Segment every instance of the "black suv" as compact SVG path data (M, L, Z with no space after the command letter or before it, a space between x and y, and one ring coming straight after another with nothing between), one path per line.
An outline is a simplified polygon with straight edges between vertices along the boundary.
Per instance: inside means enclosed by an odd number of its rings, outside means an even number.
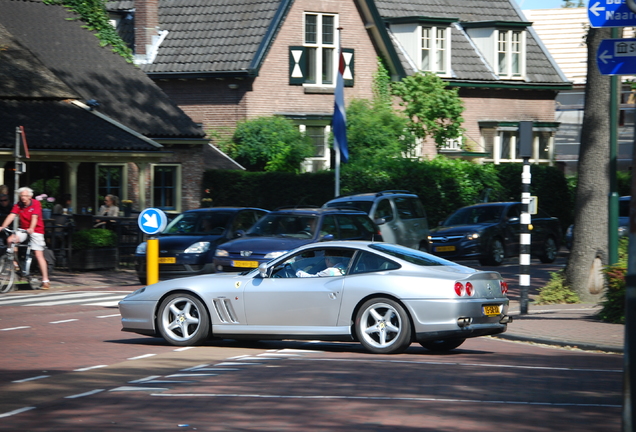
M453 260L466 259L478 259L481 265L501 265L506 257L519 255L520 246L520 226L521 202L496 202L478 204L461 208L453 213L439 226L431 230L432 245L434 254L444 258ZM538 213L531 215L531 253L545 263L552 263L556 258L561 242L561 227L558 219L550 216L539 208Z
M291 250L306 244L323 241L338 240L353 240L382 241L382 236L378 227L365 212L353 209L307 208L295 208L291 209L280 209L270 212L262 218L240 238L223 244L215 252L214 263L217 271L243 271L258 267L259 264L267 262Z

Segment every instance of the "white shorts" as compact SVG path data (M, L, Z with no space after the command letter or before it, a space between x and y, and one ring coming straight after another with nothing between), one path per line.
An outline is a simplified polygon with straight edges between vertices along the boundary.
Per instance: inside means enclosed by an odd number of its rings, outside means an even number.
M45 241L44 234L34 233L30 235L30 239L29 244L32 250L46 250L46 245ZM28 238L28 233L24 231L17 231L16 235L20 243L24 242Z

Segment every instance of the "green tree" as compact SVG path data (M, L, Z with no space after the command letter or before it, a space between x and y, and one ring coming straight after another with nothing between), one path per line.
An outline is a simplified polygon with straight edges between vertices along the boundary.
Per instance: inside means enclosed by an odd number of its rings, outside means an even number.
M304 159L313 155L313 147L309 139L304 136L292 122L284 118L272 116L274 117L262 117L241 122L237 126L231 141L218 143L222 150L250 171L266 171L299 172L300 166Z
M405 78L401 81L393 84L393 94L402 98L400 105L404 107L404 111L410 120L409 128L416 137L423 139L429 137L434 140L438 148L442 147L448 139L454 139L460 137L464 130L461 126L464 120L461 116L464 109L463 104L458 94L458 89L447 89L444 81L435 74L428 72L420 72Z
M370 165L388 158L398 158L412 150L415 144L415 137L407 131L408 119L399 113L380 99L372 101L361 99L353 99L347 109L347 137L351 163Z

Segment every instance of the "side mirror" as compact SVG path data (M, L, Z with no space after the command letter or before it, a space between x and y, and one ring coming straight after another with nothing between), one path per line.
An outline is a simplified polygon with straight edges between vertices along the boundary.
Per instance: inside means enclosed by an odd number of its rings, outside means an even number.
M444 220L442 220L438 222L438 226L442 226L444 224Z
M236 238L243 237L245 233L244 230L237 230L234 234L234 238Z
M258 266L259 277L266 278L268 277L267 266L265 263L263 263Z
M320 241L330 241L334 240L334 235L332 234L327 234L321 237Z
M520 220L520 218L518 217L512 217L508 219L508 223L518 223Z
M377 218L373 221L378 225L381 225L386 223L386 219L384 218Z

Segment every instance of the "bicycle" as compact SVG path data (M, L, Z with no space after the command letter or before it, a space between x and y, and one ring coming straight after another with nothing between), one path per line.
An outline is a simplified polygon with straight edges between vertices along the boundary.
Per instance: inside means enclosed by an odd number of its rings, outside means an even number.
M7 245L4 253L0 257L0 293L6 293L12 291L17 280L24 280L30 285L37 281L31 271L31 266L33 259L28 237L25 242L21 243L17 242ZM4 232L10 235L16 232L5 227ZM18 229L18 232L26 232L26 230ZM20 252L24 249L24 253Z

